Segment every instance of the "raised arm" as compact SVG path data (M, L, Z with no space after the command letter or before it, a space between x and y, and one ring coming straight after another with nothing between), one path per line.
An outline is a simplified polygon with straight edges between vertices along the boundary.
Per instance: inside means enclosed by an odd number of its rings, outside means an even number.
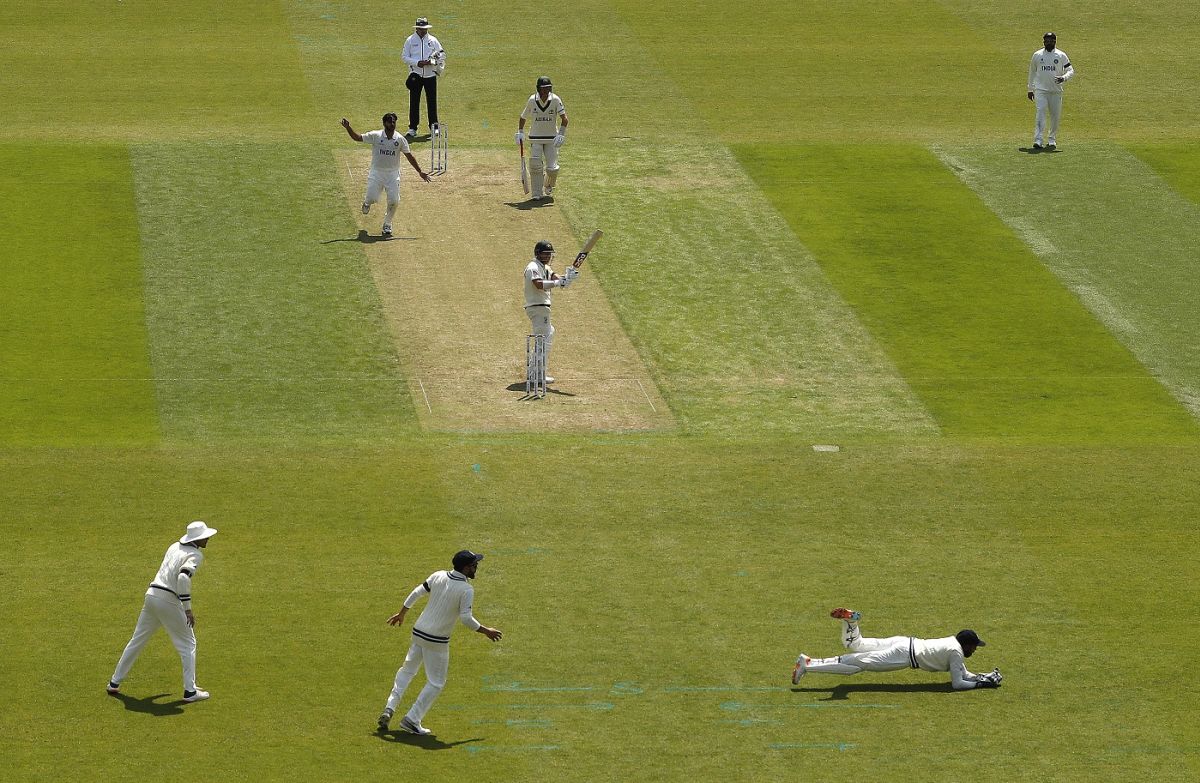
M342 117L341 124L344 127L350 137L356 142L362 142L363 138L361 135L354 131L348 119Z

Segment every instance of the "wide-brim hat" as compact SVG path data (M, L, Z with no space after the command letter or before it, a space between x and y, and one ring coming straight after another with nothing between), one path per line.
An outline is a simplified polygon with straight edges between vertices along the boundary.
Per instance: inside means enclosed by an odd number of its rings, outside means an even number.
M194 521L187 525L187 531L183 537L178 541L183 544L190 543L209 538L217 534L218 530L210 527L203 521Z
M433 26L429 23L428 19L424 17L419 17L416 21L414 25L414 29L429 29Z

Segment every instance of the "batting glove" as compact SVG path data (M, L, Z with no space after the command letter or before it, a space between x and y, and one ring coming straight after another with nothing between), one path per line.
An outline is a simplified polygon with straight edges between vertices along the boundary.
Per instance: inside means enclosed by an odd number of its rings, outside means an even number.
M565 136L561 134L556 135L553 142L555 147L561 147L565 141Z
M524 141L525 137L523 131L518 131L515 135L515 143L520 144Z
M579 276L579 270L572 266L567 268L566 273L566 279L572 281Z
M567 277L560 278L557 282L559 283L560 287L565 288L569 286L574 280L574 277L568 275Z

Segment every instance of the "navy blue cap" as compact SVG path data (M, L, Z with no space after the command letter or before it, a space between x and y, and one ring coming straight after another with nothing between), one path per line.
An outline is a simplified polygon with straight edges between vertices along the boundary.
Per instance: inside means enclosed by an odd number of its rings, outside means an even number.
M958 632L955 636L956 640L962 645L986 646L986 644L978 635L974 630L969 629L965 629Z
M459 571L468 566L476 563L484 559L484 555L467 550L461 550L454 555L452 561L454 569Z

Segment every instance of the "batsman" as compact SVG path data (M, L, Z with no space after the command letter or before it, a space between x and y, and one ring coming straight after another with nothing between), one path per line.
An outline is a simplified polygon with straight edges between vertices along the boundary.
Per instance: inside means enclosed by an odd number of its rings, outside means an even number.
M539 240L534 247L534 258L525 266L524 279L525 311L530 321L530 335L541 335L544 354L540 359L540 367L546 371L553 342L554 328L550 320L551 300L550 291L555 288L566 288L572 283L578 274L576 267L569 267L565 276L561 277L552 270L554 251L552 243L546 240ZM556 380L547 373L543 382L548 385Z
M558 174L558 150L565 142L568 123L567 113L559 96L552 92L552 84L549 76L541 76L536 81L536 93L530 96L519 118L518 130L515 137L518 146L528 140L530 151L529 171L532 182L532 200L539 201L552 197ZM524 133L528 121L530 125L528 136Z

